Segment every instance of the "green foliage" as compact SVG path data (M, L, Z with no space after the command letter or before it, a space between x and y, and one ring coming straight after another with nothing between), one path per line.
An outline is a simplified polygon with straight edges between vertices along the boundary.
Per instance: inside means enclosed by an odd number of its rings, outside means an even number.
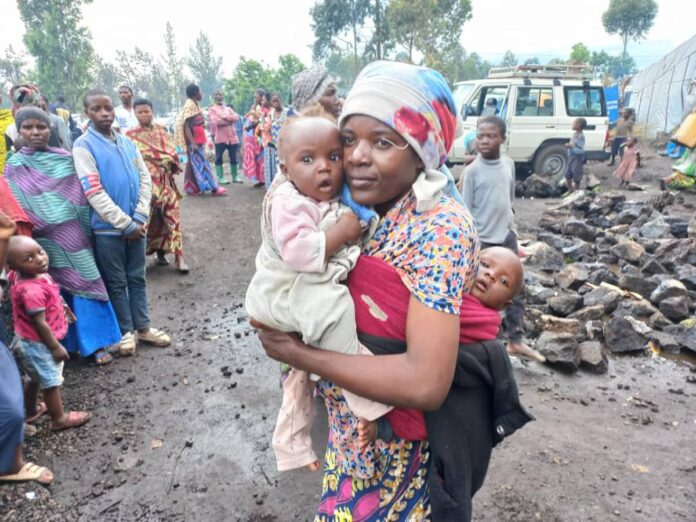
M0 58L0 83L4 82L13 85L28 81L28 77L30 73L27 67L27 55L22 51L16 51L11 44L7 46L4 56Z
M356 67L364 55L364 45L369 39L364 35L366 22L371 13L371 0L320 0L309 10L312 18L312 26L315 36L315 41L313 45L313 55L315 59L325 58L333 51L338 49L351 51Z
M592 52L591 58L589 62L594 67L597 74L603 78L611 78L618 79L630 74L634 74L637 70L635 60L629 55L624 56L620 55L614 56L609 55L605 50L600 52Z
M581 42L579 42L572 47L569 59L571 63L578 64L589 64L591 59L591 54L589 49L586 45Z
M279 94L286 105L289 101L291 81L292 77L306 67L293 53L279 57L279 67L274 69L256 60L241 57L240 61L233 72L232 77L224 80L224 90L227 101L232 103L236 111L242 114L246 113L252 105L255 91L260 88Z
M212 92L221 86L221 75L222 57L214 55L213 47L206 33L201 31L197 37L195 45L190 48L189 55L186 62L194 78L194 81L200 86L204 104L211 99Z
M26 28L24 41L30 54L36 58L36 74L39 87L49 98L54 98L58 94L64 94L69 105L76 108L79 97L92 85L92 71L94 63L94 54L89 31L82 24L81 7L92 0L17 0L20 16Z
M167 21L165 32L165 46L166 50L163 59L161 74L162 84L164 90L162 94L163 105L169 110L174 110L181 106L185 98L185 93L186 81L183 71L184 60L177 55L176 41L171 23Z
M524 61L524 65L540 65L541 63L538 57L530 57Z
M627 51L628 42L630 39L637 41L644 38L653 25L658 9L657 3L653 0L610 0L609 7L602 15L602 21L606 31L610 34L617 34L621 36L623 45L622 59L628 58Z
M518 61L514 54L513 54L511 50L507 50L504 54L499 66L504 67L513 67L518 65Z

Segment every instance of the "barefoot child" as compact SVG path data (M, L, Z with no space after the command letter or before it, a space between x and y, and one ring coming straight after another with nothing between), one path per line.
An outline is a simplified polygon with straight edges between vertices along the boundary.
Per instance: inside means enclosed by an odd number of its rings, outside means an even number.
M583 131L587 127L587 122L585 118L577 118L574 122L572 128L574 132L570 142L565 145L568 150L568 163L565 175L566 182L569 193L579 189L583 176L583 166L586 158L585 151L585 137Z
M48 255L35 240L25 236L15 236L10 239L7 258L7 263L13 270L9 278L11 286L10 292L13 308L15 331L19 339L18 349L27 371L31 377L33 387L40 387L43 393L45 403L51 418L50 429L54 431L81 426L91 418L91 414L87 412L64 412L61 394L64 361L69 360L69 354L59 341L67 334L68 326L67 316L74 318L62 301L58 286L48 274L49 262Z
M620 163L614 174L620 181L620 187L628 186L633 180L636 170L640 165L640 153L637 146L637 139L634 137L629 137L626 142Z
M307 344L342 353L364 353L358 341L353 302L346 286L341 284L357 261L361 250L357 243L362 233L360 222L354 213L337 201L343 182L342 147L340 135L335 123L321 117L298 117L287 120L279 136L280 173L265 196L262 213L262 243L256 259L256 271L247 292L245 305L250 316L256 321L277 330L300 333ZM312 384L306 372L292 369L283 385L283 401L273 437L278 469L282 471L307 466L314 470L318 469L318 459L311 446L310 431L313 413L312 398ZM390 408L348 393L348 404L358 416L372 420L384 415Z

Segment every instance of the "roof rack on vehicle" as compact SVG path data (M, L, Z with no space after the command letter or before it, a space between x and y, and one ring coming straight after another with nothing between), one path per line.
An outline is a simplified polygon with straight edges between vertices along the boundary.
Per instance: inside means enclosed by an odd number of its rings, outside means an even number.
M559 79L581 79L585 80L594 78L594 70L592 66L588 65L520 65L512 67L495 67L490 70L488 76L490 78L536 78Z

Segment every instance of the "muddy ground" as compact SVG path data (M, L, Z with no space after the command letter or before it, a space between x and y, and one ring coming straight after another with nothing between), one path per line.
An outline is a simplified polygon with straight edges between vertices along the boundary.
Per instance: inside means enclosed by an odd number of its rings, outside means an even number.
M4 521L132 521L270 521L311 520L321 490L320 475L302 471L281 474L275 471L270 439L281 396L278 381L278 365L264 355L240 307L259 241L258 214L263 192L235 184L228 198L187 198L183 207L186 256L194 271L185 277L170 268L152 266L147 270L153 324L171 331L175 344L168 349L140 347L136 356L100 368L74 361L66 367L65 400L68 407L90 409L96 416L85 428L49 435L46 418L39 423L39 434L26 442L27 457L54 470L57 479L50 489L34 485L0 486L0 519ZM612 358L608 375L563 375L540 364L513 362L524 403L538 419L495 449L486 483L475 499L475 521L519 521L696 520L696 375L692 361L643 356ZM516 221L524 234L529 235L548 200L518 200ZM645 198L656 189L655 176L667 174L669 162L649 157L637 181L651 188L648 193L631 193L630 197ZM315 446L320 452L325 439L325 415L316 403ZM598 163L588 167L609 186L616 186L607 167Z

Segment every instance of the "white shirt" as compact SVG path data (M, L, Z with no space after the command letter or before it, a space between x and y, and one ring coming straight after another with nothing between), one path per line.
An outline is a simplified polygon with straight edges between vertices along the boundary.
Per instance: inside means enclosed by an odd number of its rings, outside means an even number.
M115 118L114 122L111 127L119 129L123 133L130 128L137 126L138 122L133 109L129 110L122 106L118 106L120 107L115 108Z

